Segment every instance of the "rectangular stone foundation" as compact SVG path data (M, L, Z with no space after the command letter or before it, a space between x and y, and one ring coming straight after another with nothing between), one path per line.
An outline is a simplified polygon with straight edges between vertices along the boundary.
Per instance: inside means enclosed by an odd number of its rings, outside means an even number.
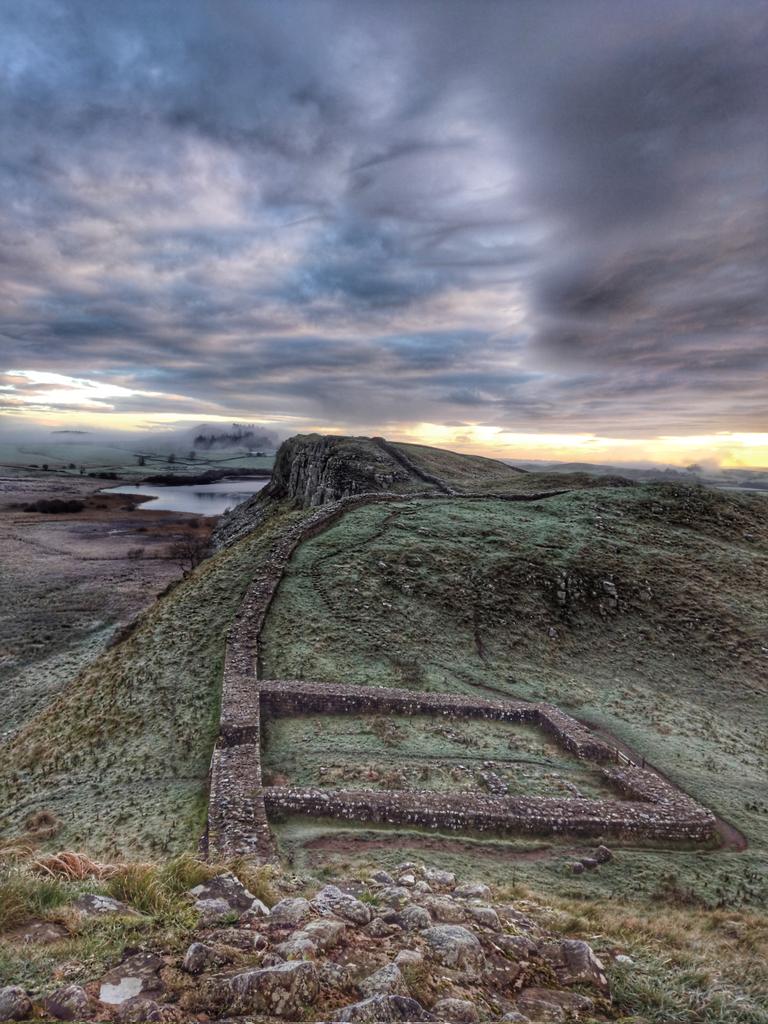
M287 563L298 544L328 528L347 511L371 503L429 498L440 500L435 494L405 495L378 493L357 495L325 505L286 531L277 541L250 586L227 638L220 719L220 733L211 763L208 829L202 843L206 851L223 858L247 856L266 862L276 856L266 812L317 816L434 828L590 836L624 836L704 842L714 837L715 817L657 774L639 769L587 728L553 705L509 700L489 700L471 696L293 680L259 681L258 641L265 617ZM526 723L537 726L577 757L607 765L603 774L630 799L622 801L521 797L450 796L429 792L330 791L292 787L262 788L260 758L260 718L262 711L270 715L369 713L463 717ZM545 495L497 495L506 500L535 500ZM461 495L487 500L491 495Z
M595 761L615 760L615 750L601 741L588 729L552 705L510 700L490 700L471 696L377 687L367 687L293 680L255 682L264 710L273 715L303 713L309 711L330 714L382 712L397 715L427 714L526 723L537 726L555 738L558 743L578 757Z

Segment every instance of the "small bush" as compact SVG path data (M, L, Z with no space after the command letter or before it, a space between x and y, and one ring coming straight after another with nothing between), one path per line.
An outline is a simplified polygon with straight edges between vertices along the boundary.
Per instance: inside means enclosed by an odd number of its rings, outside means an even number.
M216 872L208 866L188 855L181 855L161 865L136 863L123 865L107 883L107 888L110 895L128 904L144 914L185 924L193 924L194 912L184 894Z
M61 822L53 812L46 810L41 810L28 815L24 823L24 828L31 838L40 839L51 838L61 829Z
M28 512L49 513L57 514L62 513L72 514L81 512L85 507L83 502L73 499L39 499L38 501L25 505L23 510Z
M189 854L182 854L165 863L161 869L160 876L164 885L168 890L176 895L184 893L205 881L217 873L216 869Z

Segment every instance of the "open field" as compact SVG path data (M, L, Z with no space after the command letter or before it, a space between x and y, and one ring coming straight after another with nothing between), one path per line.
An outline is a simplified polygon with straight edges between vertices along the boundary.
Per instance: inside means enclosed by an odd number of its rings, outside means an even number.
M226 450L195 453L195 458L191 460L189 451L167 452L144 447L126 447L89 441L51 440L21 444L0 442L0 471L6 475L29 474L34 471L80 476L82 468L85 474L118 473L121 477L140 478L155 473L197 474L208 469L232 468L271 469L274 460L272 455L252 456L240 451Z

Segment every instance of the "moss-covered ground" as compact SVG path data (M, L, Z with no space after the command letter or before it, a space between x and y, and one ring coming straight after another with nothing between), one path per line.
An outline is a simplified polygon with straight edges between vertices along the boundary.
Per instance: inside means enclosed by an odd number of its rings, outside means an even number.
M656 485L580 490L533 503L449 499L364 507L302 546L291 561L263 634L264 675L546 699L616 735L748 837L746 852L622 852L615 891L653 893L664 884L713 904L765 903L768 814L765 780L768 769L768 666L765 603L768 586L768 505L763 497ZM529 879L545 878L570 891L603 883L567 879L549 861L531 861L522 867ZM356 754L365 761L369 739L362 734Z

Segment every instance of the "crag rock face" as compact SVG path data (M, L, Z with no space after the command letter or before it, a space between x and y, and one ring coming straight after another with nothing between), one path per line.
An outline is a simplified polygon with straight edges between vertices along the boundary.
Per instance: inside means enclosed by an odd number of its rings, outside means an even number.
M270 505L271 499L291 501L303 508L315 507L357 494L388 491L398 492L436 490L435 485L415 468L409 468L409 460L403 456L402 462L392 454L393 447L381 439L310 434L295 436L283 442L277 453L271 481L267 487L223 517L213 535L212 542L214 549L226 547L258 526Z
M272 481L267 490L272 498L290 498L305 507L317 506L359 493L397 489L411 482L411 475L387 453L368 438L340 437L317 435L297 435L282 444L276 457Z

